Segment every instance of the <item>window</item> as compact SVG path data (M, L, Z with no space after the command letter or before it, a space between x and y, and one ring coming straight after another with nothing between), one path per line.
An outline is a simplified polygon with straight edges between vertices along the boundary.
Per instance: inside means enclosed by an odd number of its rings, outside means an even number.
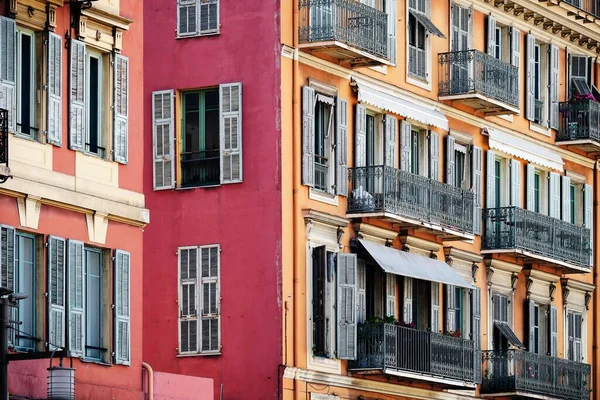
M503 41L502 28L500 27L496 27L495 30L495 41L494 48L493 52L496 59L501 60L503 59L502 49Z
M454 184L456 187L460 187L464 189L469 189L469 183L467 178L468 170L468 166L467 147L463 145L457 144L455 142L454 147L454 180L455 180Z
M408 133L407 146L403 143L401 143L402 148L401 159L402 169L417 175L428 176L429 146L427 138L427 131L419 129L417 126L412 126L408 123L401 129L405 129L410 132ZM408 158L409 162L405 164L404 158Z
M429 72L430 65L427 64L429 49L429 33L442 38L445 38L441 31L434 25L428 16L429 10L429 0L409 0L408 5L408 22L407 26L408 32L408 75L416 78L422 81L427 81L429 76Z
M86 340L85 349L85 357L94 360L103 360L103 354L107 349L103 347L102 339L103 323L102 312L103 314L102 305L103 302L102 289L103 284L102 279L102 252L98 249L85 247L85 291L86 295L85 304L85 336Z
M540 213L541 211L541 193L540 195L541 187L541 179L540 174L537 170L534 175L534 207L533 211Z
M317 100L315 112L316 127L315 134L315 188L325 192L331 192L333 188L329 170L333 170L334 154L332 146L334 118L333 111L334 113L333 98L326 101Z
M579 94L582 95L588 94L591 92L590 88L591 82L590 78L588 57L570 54L569 56L570 60L569 71L570 76L569 83L569 92L571 98Z
M179 249L179 354L220 354L221 348L220 289L220 245L209 245L211 246L183 247Z
M178 0L177 15L177 33L179 37L208 35L213 34L218 34L220 29L219 6L220 0Z
M17 34L17 116L17 132L27 137L34 139L38 139L38 127L36 121L36 93L37 89L36 68L36 38L34 33L29 31L19 30Z
M567 355L569 360L573 361L582 362L583 360L582 331L583 331L582 327L583 321L582 314L578 312L568 311L567 316L567 328L568 342Z
M87 124L85 150L90 153L98 155L104 158L106 150L104 145L102 116L103 102L103 59L100 54L92 53L88 53L87 58L87 69L86 73L87 81Z
M454 317L455 315L455 331L460 333L464 332L463 323L463 292L462 288L455 287L455 300L456 298Z
M570 196L569 206L570 210L570 221L572 224L576 224L577 218L577 214L576 199L577 193L575 184L572 184L569 186Z
M539 124L543 124L544 122L543 112L544 108L543 106L544 102L542 92L542 50L540 45L536 43L534 51L534 97L535 101L534 110L534 122Z
M366 135L367 139L366 144L366 166L373 166L378 165L377 149L380 144L380 140L376 126L376 116L371 114L367 114L366 119Z
M331 357L330 340L331 319L332 313L332 294L334 285L332 273L328 274L328 270L333 272L334 264L333 253L326 251L324 246L313 249L313 269L312 273L313 289L313 311L312 315L313 323L313 355L324 357Z
M20 232L16 234L15 247L15 288L17 293L23 293L27 295L27 298L18 302L17 315L16 320L20 322L20 325L13 325L14 335L11 334L15 348L26 350L35 350L36 346L36 322L36 292L35 288L36 264L36 250L35 237Z
M529 350L537 354L541 354L541 344L540 325L541 325L540 321L541 317L540 312L540 306L535 303L534 308L533 325L532 329L533 333L533 349Z
M503 204L502 197L503 199L503 194L502 187L503 189L502 180L502 159L495 159L494 164L494 180L495 194L496 198L495 199L495 203L496 207L501 207Z

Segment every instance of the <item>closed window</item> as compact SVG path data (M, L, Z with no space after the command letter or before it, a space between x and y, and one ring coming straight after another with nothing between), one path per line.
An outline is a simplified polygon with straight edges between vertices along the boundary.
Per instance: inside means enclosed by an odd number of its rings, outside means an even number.
M572 361L582 362L584 353L583 348L582 333L583 321L582 314L578 312L570 311L567 314L567 341L568 345L567 352L568 359Z
M177 0L177 33L179 37L218 34L220 29L219 6L220 0Z
M28 350L35 350L36 346L36 293L35 286L36 282L35 278L36 274L36 254L35 237L24 233L17 233L15 243L15 292L26 294L27 298L19 301L17 311L17 321L19 321L19 325L13 325L14 334L10 335L14 339L13 343L16 348Z
M102 55L94 53L88 53L87 58L87 70L86 74L87 80L87 124L85 150L90 153L105 157L106 151L102 117L103 101L103 59Z
M36 37L33 32L22 30L17 31L17 127L16 132L33 139L39 139L39 126L37 125L36 112L37 101L36 100L37 83L36 74Z
M85 357L94 360L103 360L106 349L103 345L103 340L102 336L103 328L103 311L102 307L103 297L102 293L103 284L102 267L103 263L102 258L102 253L99 249L89 248L85 247L85 291L86 295L85 308L85 336L86 340L85 347Z

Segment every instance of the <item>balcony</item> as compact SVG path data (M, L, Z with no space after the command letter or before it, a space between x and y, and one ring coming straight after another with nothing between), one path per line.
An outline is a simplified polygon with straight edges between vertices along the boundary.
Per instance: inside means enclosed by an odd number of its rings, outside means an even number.
M600 103L589 99L576 101L562 102L559 105L559 129L556 136L556 140L557 144L569 146L569 148L576 148L588 153L596 152L600 151Z
M439 54L439 62L440 72L438 97L442 101L450 101L460 103L489 115L514 114L519 113L519 72L517 67L477 50L467 50Z
M589 229L541 214L516 207L501 207L483 210L484 230L482 241L482 254L499 253L508 253L541 263L547 263L564 267L568 273L590 272L590 233Z
M466 190L391 167L385 166L370 166L349 168L348 218L374 217L385 219L403 226L429 230L436 234L449 239L473 239L473 231L474 194Z
M214 186L220 184L220 154L219 150L207 150L203 151L185 152L181 153L181 187Z
M387 14L383 12L354 0L299 0L299 48L315 53L320 53L347 63L352 67L370 66L389 64L388 53Z
M357 350L357 359L349 362L349 370L355 373L372 373L377 370L385 374L437 382L450 386L475 387L477 371L475 365L480 362L479 351L475 350L473 341L431 332L422 331L393 324L381 323L368 323L358 325Z
M481 392L482 397L542 398L547 399L588 400L590 396L590 381L591 367L587 364L528 352L521 350L504 350L500 351L483 351L484 371Z

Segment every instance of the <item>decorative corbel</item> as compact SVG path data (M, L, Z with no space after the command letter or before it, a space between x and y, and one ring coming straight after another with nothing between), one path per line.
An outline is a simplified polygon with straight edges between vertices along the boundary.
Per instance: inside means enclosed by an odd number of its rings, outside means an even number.
M431 251L429 257L431 259L435 259L436 261L438 257L437 254L433 251Z
M87 36L87 18L83 16L79 15L77 27L78 27L77 32L77 37L82 40L86 38Z
M56 12L57 8L56 6L51 4L47 4L47 19L46 24L49 31L54 32L55 32L56 26Z
M450 266L454 265L453 264L453 258L451 257L447 257L445 260L446 263Z
M305 224L306 236L309 236L312 230L313 226L313 224L311 220L307 219L305 219Z
M492 280L494 272L494 269L488 266L487 268L486 275L487 285L491 287L492 285Z
M122 30L115 27L113 31L114 41L113 50L119 54L122 48L123 32Z
M388 247L393 247L393 240L387 239L386 238L385 246Z
M477 281L477 276L479 268L479 266L478 264L474 262L472 265L472 277L474 282L476 283Z
M568 304L568 298L570 293L570 289L568 287L564 286L563 287L562 291L563 301L563 305L566 307Z
M401 249L402 251L406 252L410 252L410 248L405 244L404 243Z
M592 297L592 296L591 292L587 291L586 290L585 297L585 304L586 310L589 310L589 305L591 301Z
M554 301L554 294L556 290L556 285L553 283L552 282L549 286L549 296L551 301Z
M531 287L533 283L533 279L531 278L527 278L526 281L526 298L529 299L530 299L531 295ZM513 276L514 278L515 274L513 274ZM511 282L512 280L513 278L511 278ZM516 283L516 279L515 277L515 281ZM515 290L513 287L513 291Z
M9 3L10 8L9 12L12 16L16 16L18 11L17 0L10 0Z
M338 227L337 230L337 242L340 248L342 247L342 244L341 244L344 234L345 233L343 228L342 227Z

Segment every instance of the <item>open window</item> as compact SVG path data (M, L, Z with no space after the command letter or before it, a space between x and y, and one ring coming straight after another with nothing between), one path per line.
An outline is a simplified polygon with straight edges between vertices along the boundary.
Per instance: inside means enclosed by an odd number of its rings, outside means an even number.
M429 18L430 10L430 4L429 0L408 0L408 22L407 26L408 48L408 66L407 70L409 76L428 83L431 67L429 64L431 47L430 42L430 33L441 38L446 38L443 34L433 23Z
M17 103L16 132L26 137L36 140L40 140L40 128L38 116L38 71L39 35L32 31L25 29L17 28L17 66L16 73Z

